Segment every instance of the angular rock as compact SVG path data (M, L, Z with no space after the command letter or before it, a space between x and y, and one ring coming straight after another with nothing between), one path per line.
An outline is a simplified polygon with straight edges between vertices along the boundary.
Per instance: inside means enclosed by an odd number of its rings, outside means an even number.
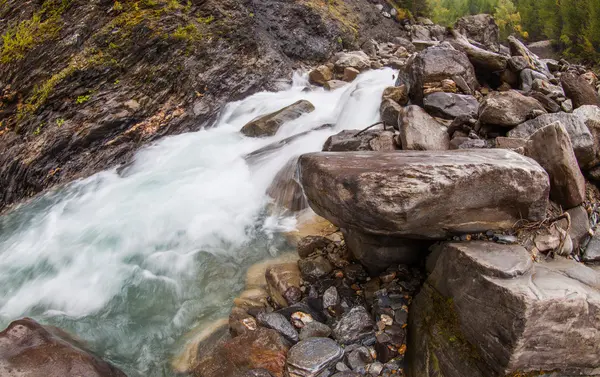
M571 226L570 224L569 234L571 238L574 250L577 250L585 239L590 236L591 231L589 219L589 215L583 206L579 206L565 211L570 215L571 221ZM561 220L558 224L563 230L567 230L568 225L566 220Z
M298 157L292 157L281 169L275 176L272 183L268 187L266 192L273 200L278 207L286 208L294 212L305 209L307 205L304 195L300 186L298 183L297 168Z
M341 319L336 323L333 329L333 337L340 343L346 345L358 342L374 334L374 323L370 315L364 306L355 306L343 315Z
M299 338L301 341L306 340L312 338L326 338L331 335L332 331L330 327L322 323L317 321L312 322L308 323L300 330Z
M505 56L474 45L468 41L465 37L455 30L452 31L454 39L449 42L457 49L465 53L476 69L487 73L492 72L501 72L507 69L508 62L508 58Z
M399 127L398 123L400 114L404 108L395 101L391 99L383 99L380 105L380 116L383 122L386 126L390 126L396 129Z
M548 113L556 113L560 111L561 109L560 105L558 103L548 96L536 91L531 91L533 92L528 93L529 96L537 100L544 108Z
M303 238L298 242L297 247L297 251L300 258L306 258L318 250L325 250L326 248L332 241L325 237L319 236L308 236Z
M569 136L580 167L584 169L594 165L596 157L596 150L594 144L594 139L592 135L582 119L575 115L566 113L558 113L554 114L545 114L521 124L508 132L508 137L527 139L538 130L557 121L559 121L565 128Z
M324 84L324 88L327 90L332 91L343 87L347 85L347 82L340 80L329 80Z
M374 361L371 355L371 353L367 347L362 346L355 349L348 354L347 359L348 364L354 372L359 372L359 371L364 373L367 365L368 364Z
M569 71L561 76L561 83L566 96L572 100L573 108L576 109L584 105L591 105L600 106L600 96L593 86L590 85L584 78L577 74Z
M538 374L542 371L550 371L557 376L573 376L577 375L596 376L599 372L596 354L600 335L600 324L596 318L600 305L600 277L596 271L574 261L560 258L547 262L533 263L530 255L523 247L476 241L467 243L445 243L434 251L428 264L431 274L412 304L409 321L409 340L407 359L410 369L408 375L414 377L442 375L448 377L480 376L493 377Z
M479 139L475 139L467 137L462 137L454 137L450 142L449 149L452 150L466 149L483 148L487 147L485 140Z
M399 148L398 147L394 139L394 134L392 131L378 130L372 129L361 133L357 136L361 130L345 130L328 138L323 147L323 151L339 152L352 151L393 151Z
M444 150L448 149L449 141L449 135L435 119L419 106L412 105L403 108L399 116L399 127L400 133L398 139L403 150Z
M276 377L283 377L286 357L288 346L285 341L275 330L260 327L255 331L248 332L229 340L214 348L202 356L197 367L193 370L192 375L206 377L215 377L232 376L238 373L242 373L250 369L265 369Z
M319 255L299 260L298 265L301 271L302 276L304 280L311 281L315 281L321 278L326 276L333 271L333 267L329 261L322 256Z
M300 157L301 183L313 210L342 228L356 228L365 233L401 237L428 239L442 239L457 233L473 233L494 229L510 229L517 220L524 218L537 221L545 217L549 185L547 173L534 161L513 152L501 149L484 149L480 150L440 151L400 151L389 153L350 152L342 153L310 153Z
M453 119L460 116L478 117L479 103L473 96L439 92L427 95L424 100L424 107L431 115L448 119Z
M293 289L298 289L300 286L300 271L297 263L286 263L271 266L267 268L265 275L268 290L271 297L279 306L284 307L292 304L292 302L288 302L285 297L288 290Z
M497 137L496 140L496 147L505 149L514 150L525 147L527 143L526 139L519 138L503 137Z
M314 107L308 100L301 100L276 112L255 119L242 127L241 132L243 134L250 137L258 137L273 136L284 123L298 118L304 114L314 111Z
M309 73L309 82L316 85L324 85L328 81L333 79L333 72L329 67L325 65L321 65Z
M454 29L469 39L473 40L483 45L492 52L500 53L500 40L499 28L492 16L487 14L479 14L477 15L467 16L459 18L454 25Z
M535 80L547 80L547 77L543 74L532 69L527 68L520 72L521 88L523 91L528 92L533 89Z
M525 58L529 63L532 68L544 74L548 78L553 77L548 68L546 64L536 55L529 50L523 43L513 36L509 36L508 40L510 48L510 52L512 56L521 56Z
M353 68L359 71L362 71L370 68L370 60L367 54L362 51L354 51L350 52L344 52L337 54L334 60L334 64L337 72L344 72L344 69L349 68Z
M487 96L482 103L479 109L479 120L486 124L507 127L514 127L526 121L531 115L533 110L539 110L546 114L545 108L534 98L524 96L515 90L511 90L506 92L496 92Z
M328 338L309 338L298 343L289 350L286 365L287 372L290 376L307 377L316 377L322 372L336 364L342 357L344 353L343 349L334 341Z
M297 331L287 319L286 317L281 314L274 312L269 313L265 312L262 312L257 315L257 319L260 325L272 329L276 331L289 341L295 344L299 340Z
M527 60L524 56L511 56L508 62L509 66L511 70L518 73L522 71L527 68L530 68L529 62Z
M596 231L587 246L582 258L584 262L591 263L596 263L600 262L600 232Z
M324 292L323 297L323 307L325 308L334 307L339 304L340 300L340 299L339 295L335 286L331 286L333 287L330 287Z
M357 69L352 67L348 67L344 69L343 77L343 81L350 82L354 80L359 74L361 72Z
M251 331L255 331L258 327L256 320L245 310L240 308L234 307L231 312L228 320L229 330L232 336L235 337L246 333Z
M363 233L359 230L350 228L343 230L344 239L348 249L357 260L366 267L371 275L375 275L383 271L391 265L404 264L417 264L423 257L426 253L429 246L429 242L393 237L381 236Z
M424 96L424 86L439 82L445 79L449 79L453 80L464 94L472 94L479 87L472 64L464 53L456 50L450 46L438 46L428 48L417 55L408 61L406 67L401 71L398 79L398 83L402 83L406 85L414 104L422 104Z
M28 317L12 322L4 331L0 332L0 375L4 377L91 377L127 377L124 373L115 367L89 352L85 348L66 333L57 328L44 327Z
M384 89L382 96L382 100L390 99L399 104L403 106L407 104L409 100L407 90L405 85L399 85L401 86L388 87Z
M583 121L593 137L595 149L596 149L596 156L594 164L597 164L600 159L600 107L592 105L583 105L573 111L573 114L580 118Z
M567 209L575 207L581 204L585 199L585 179L579 168L572 146L570 139L567 132L560 122L556 122L539 130L532 135L525 149L525 155L534 159L545 169L550 178L550 198L558 204Z

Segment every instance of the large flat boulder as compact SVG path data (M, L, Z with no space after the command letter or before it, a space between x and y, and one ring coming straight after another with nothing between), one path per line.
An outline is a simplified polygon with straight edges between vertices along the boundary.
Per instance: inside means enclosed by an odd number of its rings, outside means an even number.
M510 229L518 219L540 220L545 217L549 187L548 175L535 161L511 151L501 149L477 150L433 151L402 151L387 153L368 152L316 153L306 154L300 157L299 163L301 183L310 205L315 212L342 228L354 228L370 234L423 239L443 239L456 233L485 231L491 229Z
M479 242L441 244L434 250L427 264L430 274L424 286L413 302L409 316L408 377L430 377L442 375L446 377L492 377L541 375L550 370L552 376L600 376L598 357L600 350L600 323L597 318L600 308L600 273L574 261L561 258L547 262L533 263L529 253L521 246Z
M275 135L280 127L285 123L296 119L306 113L310 113L316 109L308 100L300 100L276 112L255 119L243 126L240 132L246 136L253 137L263 137Z
M424 100L424 107L431 115L449 119L454 119L460 116L477 117L479 110L479 103L476 98L472 96L441 92L436 92L426 96Z
M558 121L564 126L570 138L578 163L583 170L594 165L596 158L596 148L594 144L594 139L592 135L583 120L576 115L562 112L553 114L545 114L521 124L508 132L508 137L527 139L538 130Z
M0 376L5 377L125 377L127 376L115 367L89 352L66 333L56 328L46 327L29 318L24 318L11 323L4 331L0 332Z

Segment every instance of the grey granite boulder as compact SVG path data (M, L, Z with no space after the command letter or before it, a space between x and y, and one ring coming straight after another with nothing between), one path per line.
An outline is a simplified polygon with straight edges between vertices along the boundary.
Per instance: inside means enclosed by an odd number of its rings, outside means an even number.
M521 124L508 132L508 136L514 138L520 138L527 139L537 131L542 128L558 121L563 125L569 135L578 162L582 170L594 165L596 158L596 148L594 144L594 139L590 131L583 120L576 115L562 112L553 114L545 114Z
M328 338L311 338L298 343L290 349L287 355L286 370L289 376L306 377L316 377L322 372L335 365L342 357L344 353L343 349L333 340Z
M598 357L600 349L600 322L597 318L600 308L600 276L598 272L572 260L561 258L547 262L533 263L529 253L523 247L476 241L467 243L448 243L439 245L433 252L427 265L431 273L422 289L413 302L409 316L408 377L429 377L442 375L446 377L493 377L546 375L541 371L552 371L552 376L600 376Z
M505 127L514 127L526 121L531 115L533 110L538 110L546 114L544 107L535 99L531 97L527 97L514 90L510 90L506 92L496 92L487 96L482 103L479 109L479 119L482 123Z
M440 92L436 92L426 96L424 100L424 107L431 115L449 119L453 119L460 116L464 116L477 117L479 110L479 102L472 96Z
M317 153L306 154L300 157L300 171L301 183L310 205L315 212L342 228L353 228L365 233L388 236L423 239L443 239L456 233L485 231L491 229L510 229L517 220L524 218L537 221L545 217L549 187L548 175L535 161L505 149L482 149L478 150L432 151Z
M403 150L447 150L449 146L449 135L440 123L439 123L424 110L420 106L412 105L402 108L399 117L399 134L397 144L400 144Z

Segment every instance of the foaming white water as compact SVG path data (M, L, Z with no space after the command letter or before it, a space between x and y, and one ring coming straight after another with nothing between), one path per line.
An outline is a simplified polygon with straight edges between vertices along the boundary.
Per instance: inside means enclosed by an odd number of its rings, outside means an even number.
M384 88L394 83L394 71L386 69L362 74L351 84L332 92L321 90L305 91L307 77L297 75L289 90L274 93L264 92L228 105L222 113L216 126L208 130L167 138L139 152L133 164L118 174L116 169L106 171L44 195L0 218L0 326L25 315L69 328L91 342L92 347L110 358L132 375L164 376L170 373L160 368L167 348L185 328L226 311L232 295L241 288L243 271L250 264L267 256L266 249L277 232L294 226L289 218L263 216L264 209L269 200L264 193L275 174L292 157L307 152L320 150L327 137L344 129L363 128L377 121L381 94ZM240 127L254 118L280 109L301 99L312 101L316 110L284 125L274 137L260 139L246 138L239 133ZM311 132L249 167L242 156L269 144L326 123L336 124L333 129Z

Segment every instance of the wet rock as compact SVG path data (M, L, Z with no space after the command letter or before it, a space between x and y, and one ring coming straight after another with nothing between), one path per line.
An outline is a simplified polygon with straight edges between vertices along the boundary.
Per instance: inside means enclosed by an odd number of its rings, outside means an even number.
M533 81L532 89L550 97L550 98L558 100L565 100L565 95L563 90L560 86L554 85L550 83L545 79L540 79L538 78Z
M257 319L260 325L274 330L281 334L284 338L293 343L295 343L299 340L297 331L287 319L281 314L274 312L269 313L265 312L262 312L257 315Z
M499 29L493 17L487 14L477 14L479 15L467 16L458 19L453 28L468 38L481 44L491 51L496 53L500 52L499 33Z
M368 269L371 274L376 274L386 269L388 266L396 264L414 264L421 260L429 245L430 244L426 242L395 237L389 237L364 233L357 229L351 228L343 229L344 238L348 249L356 259Z
M328 138L323 147L323 151L341 152L350 151L392 151L398 149L394 137L394 133L390 131L371 129L359 134L360 130L345 130Z
M333 336L340 344L350 344L358 342L370 336L374 335L374 323L370 315L364 306L356 306L342 316L340 320L335 325L333 329Z
M273 377L273 376L268 370L264 369L253 369L243 372L243 374L239 377Z
M404 108L395 101L391 99L383 99L380 105L380 116L384 124L393 128L398 129L399 117Z
M593 105L600 106L600 96L593 86L590 85L584 78L573 72L569 72L561 75L561 84L567 97L571 99L573 104L573 108L576 109L584 105Z
M409 60L406 66L400 73L398 80L398 84L405 84L410 94L411 98L415 104L422 104L424 96L424 87L433 83L440 82L445 79L451 79L457 84L462 93L467 94L472 94L479 87L472 64L464 53L456 50L450 46L429 47L421 52L415 57Z
M236 337L214 348L202 356L197 366L192 373L195 376L210 377L219 377L232 375L254 369L264 369L271 373L274 377L283 377L286 355L288 352L288 347L285 341L275 330L260 327L255 331L251 331Z
M313 84L322 86L328 81L333 80L333 72L329 67L325 65L321 65L310 72L309 77L309 82Z
M581 204L585 199L585 180L579 168L568 133L559 121L538 130L532 135L525 149L525 154L538 162L546 171L550 178L550 198L558 204L567 209L575 207Z
M306 154L300 157L301 182L312 208L342 228L355 228L369 234L424 239L442 239L456 233L475 233L492 229L510 229L517 220L524 218L537 221L545 217L549 186L547 174L536 162L513 152L501 149L476 150L446 151L399 151L391 153L369 153L359 152Z
M287 301L284 296L289 289L300 288L300 271L297 263L287 263L285 264L279 264L268 267L265 274L268 291L272 299L281 307L285 307L293 303Z
M347 82L340 80L329 80L324 84L324 88L327 90L332 91L343 87L347 85Z
M322 372L335 365L343 356L343 349L334 341L328 338L312 338L302 341L292 347L289 351L286 364L286 369L290 376L307 377L316 377Z
M399 116L399 127L400 133L398 137L401 146L403 150L444 150L448 149L449 139L448 133L443 129L441 125L424 110L418 106L412 105L403 108Z
M297 249L298 255L302 258L306 258L318 250L325 250L332 241L326 237L318 236L308 236L303 238L298 242Z
M308 323L301 329L299 336L300 341L305 340L311 338L326 338L331 335L332 331L330 327L322 323L317 321L312 322Z
M258 325L254 317L248 314L246 310L240 308L234 307L231 312L228 321L230 334L234 337L244 334L251 331L255 331L258 327Z
M599 277L598 272L574 261L562 258L533 264L530 254L521 246L509 246L477 241L466 243L451 243L442 245L432 253L431 273L423 288L412 303L409 325L411 343L408 347L408 365L421 376L433 376L441 373L448 377L471 376L501 376L552 370L559 375L597 375L597 359L593 356L600 336L600 327L594 315L600 306ZM502 334L503 341L498 341L498 334ZM542 344L545 352L539 352ZM429 360L436 360L434 365Z
M343 77L343 81L350 82L354 80L359 74L361 72L357 69L352 67L348 67L344 69Z
M431 115L449 119L453 119L460 116L478 117L479 103L475 98L471 96L440 92L427 95L424 100L424 107Z
M296 119L305 114L314 111L314 106L309 101L301 100L276 112L263 116L252 121L247 124L241 129L241 133L250 137L262 137L275 135L281 125L282 125L286 122Z
M298 263L303 279L309 281L315 281L320 278L325 277L333 271L333 267L329 261L321 255L316 255L305 259L301 259Z
M389 99L403 106L407 104L409 100L407 90L405 85L399 85L401 86L387 87L382 94L382 100Z
M281 208L285 208L294 212L302 210L306 208L307 204L298 181L297 170L297 156L291 158L278 172L275 176L272 182L267 189L266 193L273 199L275 205Z
M360 372L365 373L367 364L371 363L374 361L371 355L370 350L366 347L362 346L355 349L348 354L347 358L347 362L350 368L355 372Z
M354 51L350 52L345 52L339 53L335 56L334 61L335 69L339 72L343 72L347 68L353 68L359 71L362 71L370 68L370 60L368 55L362 51Z
M244 291L236 298L234 300L234 305L244 309L261 307L265 307L269 304L267 299L269 296L268 292L265 289L258 287L254 288L251 288Z
M323 307L325 308L334 307L339 304L340 300L337 290L334 286L332 286L325 291L323 295Z
M596 157L596 152L593 137L589 130L581 119L575 115L566 113L557 113L555 114L545 114L521 124L507 133L509 137L528 139L533 133L542 128L558 121L563 125L569 135L579 166L583 169L594 165Z
M209 353L214 349L222 344L231 338L228 318L222 318L207 324L205 323L193 329L185 335L186 342L180 351L173 358L171 362L171 366L175 372L182 374L189 374L192 370L198 366L200 358Z
M57 328L44 327L30 318L24 318L11 323L4 331L0 332L0 375L4 377L78 377L82 376L89 377L127 377L124 373L115 367L92 354L65 332Z
M514 127L524 122L530 117L532 110L539 110L545 113L546 111L538 101L533 98L525 96L514 90L504 92L496 92L489 95L483 101L479 110L479 119L482 123L505 127Z

